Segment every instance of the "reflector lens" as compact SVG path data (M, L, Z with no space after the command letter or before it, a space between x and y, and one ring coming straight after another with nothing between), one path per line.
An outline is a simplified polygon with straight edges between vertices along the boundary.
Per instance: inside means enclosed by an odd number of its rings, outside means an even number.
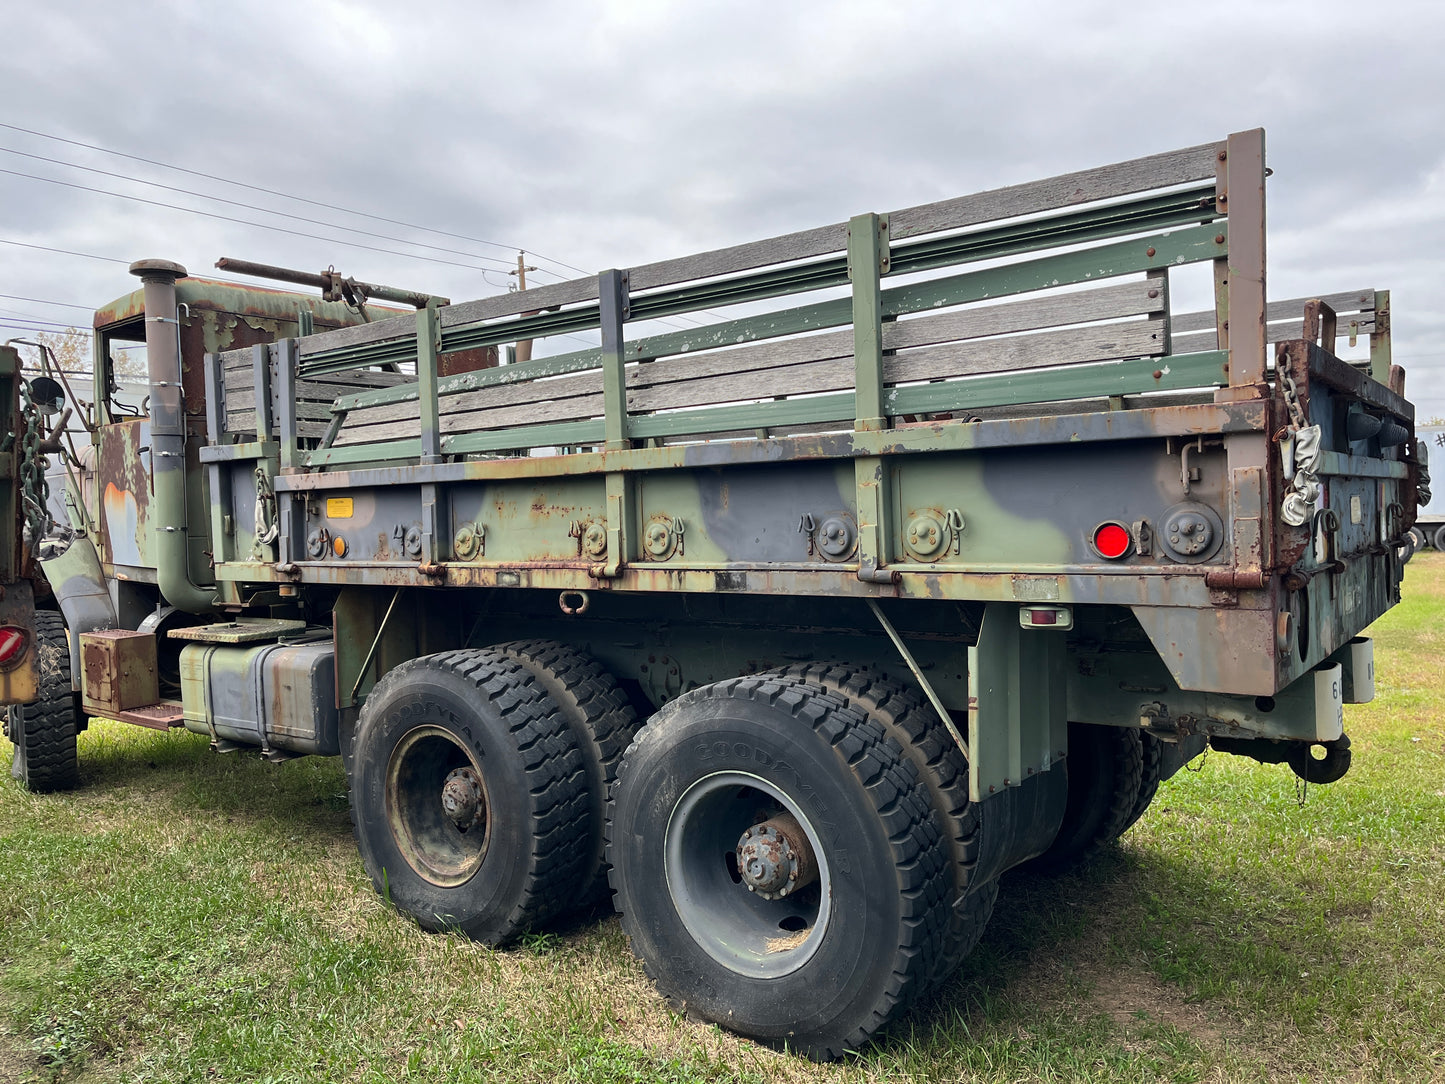
M24 629L14 626L0 626L0 668L7 668L19 661L23 657L28 641L28 635Z
M1094 546L1101 556L1110 559L1116 559L1123 556L1129 551L1132 541L1129 531L1118 523L1104 523L1096 528L1093 538Z

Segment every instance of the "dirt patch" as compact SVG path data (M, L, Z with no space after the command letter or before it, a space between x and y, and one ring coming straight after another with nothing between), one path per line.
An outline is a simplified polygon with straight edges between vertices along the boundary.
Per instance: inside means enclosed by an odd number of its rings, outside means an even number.
M38 1079L41 1069L39 1059L30 1047L7 1026L0 1024L0 1080L19 1082Z
M1146 973L1127 971L1117 971L1099 978L1091 997L1093 1004L1127 1034L1148 1023L1165 1024L1187 1035L1207 1049L1218 1051L1224 1044L1224 1034L1200 1005L1188 1002L1182 991Z

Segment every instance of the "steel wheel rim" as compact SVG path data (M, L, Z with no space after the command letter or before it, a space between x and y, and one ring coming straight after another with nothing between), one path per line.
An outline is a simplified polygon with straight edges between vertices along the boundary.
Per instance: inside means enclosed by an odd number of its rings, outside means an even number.
M831 888L829 864L821 840L800 806L772 783L748 772L719 772L694 782L677 801L667 825L664 849L664 876L675 910L690 935L709 956L732 971L751 978L777 978L797 970L811 959L827 936L831 911ZM769 807L792 813L806 834L818 865L818 882L786 899L765 899L748 890L727 861L743 831L759 820L758 812Z
M470 753L450 731L430 724L408 731L395 746L388 761L385 788L385 807L388 826L401 855L419 876L440 887L452 887L467 882L480 868L487 852L492 821L484 777ZM476 821L465 828L459 827L443 808L442 795L448 781L456 772L470 770L478 785L479 797Z

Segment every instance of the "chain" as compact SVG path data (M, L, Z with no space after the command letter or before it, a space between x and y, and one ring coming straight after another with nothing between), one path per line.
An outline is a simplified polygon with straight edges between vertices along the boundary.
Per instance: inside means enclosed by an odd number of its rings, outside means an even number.
M1308 423L1298 396L1298 390L1291 374L1282 370L1279 375L1284 389L1286 403L1293 425L1299 429L1307 428Z
M49 509L49 486L45 476L40 449L42 426L38 411L31 400L29 381L21 381L21 387L24 434L22 438L22 461L21 465L22 497L31 534L31 545L38 547L41 540L49 535L54 524Z

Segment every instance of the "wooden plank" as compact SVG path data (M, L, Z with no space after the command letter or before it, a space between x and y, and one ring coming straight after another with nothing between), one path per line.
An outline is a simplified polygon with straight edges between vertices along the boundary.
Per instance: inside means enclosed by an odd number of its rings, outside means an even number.
M1166 371L1156 367L1157 363L1151 359L1108 361L1039 372L1008 371L948 381L893 388L888 393L891 414L920 414L1014 404L1035 403L1044 400L1139 394L1150 390L1182 390L1226 384L1223 367L1228 355L1222 351L1181 357L1173 360Z
M235 433L254 433L256 425L254 412L227 412L227 431ZM309 438L323 436L329 428L329 422L323 421L299 420L297 427L298 436Z
M906 351L883 359L885 385L990 372L1163 354L1163 318L1149 320L1071 328L1024 335L951 343ZM854 371L852 359L845 357L749 373L745 379L726 376L674 382L629 393L629 408L636 411L674 409L720 402L738 402L768 397L851 390Z
M303 400L296 403L296 413L299 418L315 420L329 420L331 416L331 408L330 401ZM243 412L254 415L256 397L252 389L231 393L227 396L228 415ZM279 417L279 402L277 394L273 389L271 400L273 407L273 417Z
M416 374L409 373L398 373L369 369L357 369L331 373L310 375L304 378L305 383L331 386L341 390L333 394L356 391L367 388L388 388L417 382ZM246 364L232 366L223 370L227 387L248 386L252 379L252 368L248 360Z
M601 416L604 409L603 395L599 392L595 395L557 400L546 400L507 407L495 407L480 411L442 415L440 428L443 435L486 431L548 423L588 420ZM337 434L334 446L349 446L366 442L414 436L419 432L420 418L353 425L348 421Z
M1138 159L895 211L889 215L891 236L895 240L1104 199L1213 178L1222 143L1209 143Z
M1217 332L1212 328L1205 330L1171 337L1170 353L1193 353L1217 348ZM1291 321L1283 321L1269 324L1267 328L1266 341L1271 344L1304 337L1303 320L1298 318ZM1337 332L1337 341L1347 341L1351 333L1350 320L1359 320L1354 330L1359 337L1366 338L1374 331L1375 325L1373 315L1360 314L1356 316L1342 316Z
M1211 143L1112 165L890 212L890 237L895 240L1165 187L1214 177L1215 158L1222 144ZM682 258L635 267L629 272L632 289L636 291L748 270L771 264L840 252L847 246L847 225L841 223Z
M972 305L884 323L884 349L895 350L959 340L1014 333L1078 323L1162 312L1168 303L1162 292L1150 299L1151 286L1145 279L1089 290L991 305ZM852 355L853 337L851 330L777 340L724 350L673 355L629 370L629 389L634 389L677 381L741 373Z
M1319 298L1341 315L1343 326L1345 314L1373 313L1375 306L1375 290L1362 290L1320 295ZM1172 319L1174 332L1187 333L1214 327L1216 312L1212 309L1175 315ZM1305 304L1313 298L1296 298L1282 301L1271 302L1268 307L1267 318L1271 322L1292 319L1301 320Z

